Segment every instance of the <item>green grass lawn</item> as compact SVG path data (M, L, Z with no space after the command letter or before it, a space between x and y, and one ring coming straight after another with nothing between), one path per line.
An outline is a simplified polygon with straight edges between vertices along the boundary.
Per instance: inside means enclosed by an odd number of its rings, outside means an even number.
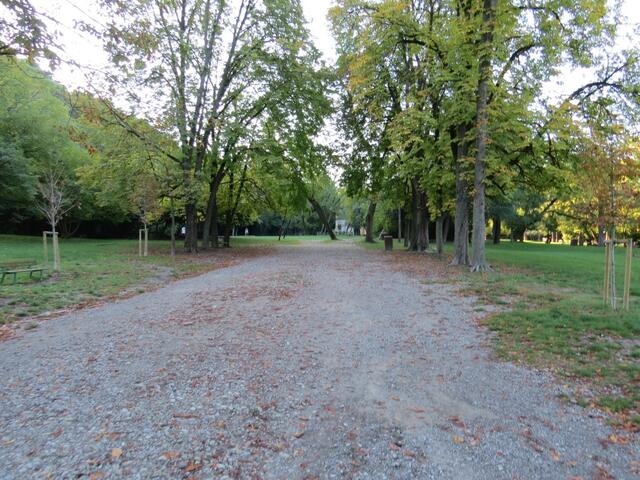
M250 246L273 245L281 244L284 245L296 245L303 241L315 241L322 242L331 240L325 235L299 235L295 236L288 236L279 240L277 236L239 236L231 238L231 246L234 247Z
M169 256L169 242L150 242L150 256L143 258L137 257L138 247L136 240L102 240L60 239L61 273L55 275L50 271L43 281L30 281L28 274L18 274L18 281L14 286L10 277L5 278L4 284L0 286L0 324L18 318L61 309L76 304L90 303L102 298L112 296L127 290L134 289L151 277L162 275L172 277L191 271L195 266L182 262L176 262ZM1 235L0 240L0 261L19 259L35 259L42 264L44 260L43 255L42 239L37 237L13 236ZM51 245L49 245L49 257L51 262Z
M596 247L576 247L535 243L506 243L496 246L492 245L487 248L487 259L497 268L497 273L481 276L468 275L471 290L489 303L508 305L507 311L488 317L486 324L497 334L496 345L498 353L504 358L554 370L556 372L590 388L576 389L576 395L571 400L582 405L592 404L620 415L623 421L640 424L640 304L640 258L635 254L632 265L631 302L630 312L614 311L602 302L602 289L604 270L604 249ZM618 296L622 295L625 248L616 248L616 265Z

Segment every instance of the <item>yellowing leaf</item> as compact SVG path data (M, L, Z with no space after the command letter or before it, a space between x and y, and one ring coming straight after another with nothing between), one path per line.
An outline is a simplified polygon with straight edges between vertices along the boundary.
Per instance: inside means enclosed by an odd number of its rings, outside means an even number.
M118 458L123 454L123 450L121 448L117 447L112 449L111 454L112 458Z
M460 436L456 435L454 435L453 438L453 442L458 445L464 443L464 438Z

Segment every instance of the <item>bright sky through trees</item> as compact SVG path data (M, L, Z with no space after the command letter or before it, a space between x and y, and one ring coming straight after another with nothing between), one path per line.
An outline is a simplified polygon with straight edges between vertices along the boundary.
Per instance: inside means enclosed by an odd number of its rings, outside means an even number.
M73 59L79 65L75 67L65 62L54 75L55 79L71 88L85 86L94 77L91 68L102 68L108 64L107 58L98 40L77 30L75 26L77 21L90 22L97 26L103 21L94 0L34 0L33 5L41 12L55 20L47 21L60 33L61 45L64 49L63 60ZM334 41L330 32L326 15L333 2L329 0L302 0L310 31L316 45L322 52L327 62L333 63L335 59ZM637 0L624 0L622 14L626 18L621 26L618 47L621 49L634 44L634 31L640 27L640 6ZM557 80L550 85L548 94L552 97L560 96L574 90L591 72L586 71L573 71L566 69Z

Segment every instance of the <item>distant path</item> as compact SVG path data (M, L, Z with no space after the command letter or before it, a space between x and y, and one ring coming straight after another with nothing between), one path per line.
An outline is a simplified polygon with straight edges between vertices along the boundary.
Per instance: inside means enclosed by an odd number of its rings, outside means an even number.
M140 479L212 478L503 479L636 478L630 471L638 467L639 444L619 445L606 441L613 431L578 407L566 406L555 399L562 390L543 374L492 360L486 332L475 326L474 300L457 295L453 285L431 278L429 284L394 267L382 251L367 251L347 242L332 244L316 242L278 248L270 255L172 284L160 290L49 321L0 346L0 479L64 478L113 478Z

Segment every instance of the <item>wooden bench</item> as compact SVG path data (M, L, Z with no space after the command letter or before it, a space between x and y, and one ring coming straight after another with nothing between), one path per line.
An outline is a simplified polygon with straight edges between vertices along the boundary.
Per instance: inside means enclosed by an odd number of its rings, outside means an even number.
M32 278L34 272L39 272L40 274L39 280L42 280L44 271L47 270L47 267L39 266L37 261L34 259L25 259L23 260L16 260L0 262L0 284L2 284L6 275L13 275L13 283L16 283L17 273L29 272L29 278Z

